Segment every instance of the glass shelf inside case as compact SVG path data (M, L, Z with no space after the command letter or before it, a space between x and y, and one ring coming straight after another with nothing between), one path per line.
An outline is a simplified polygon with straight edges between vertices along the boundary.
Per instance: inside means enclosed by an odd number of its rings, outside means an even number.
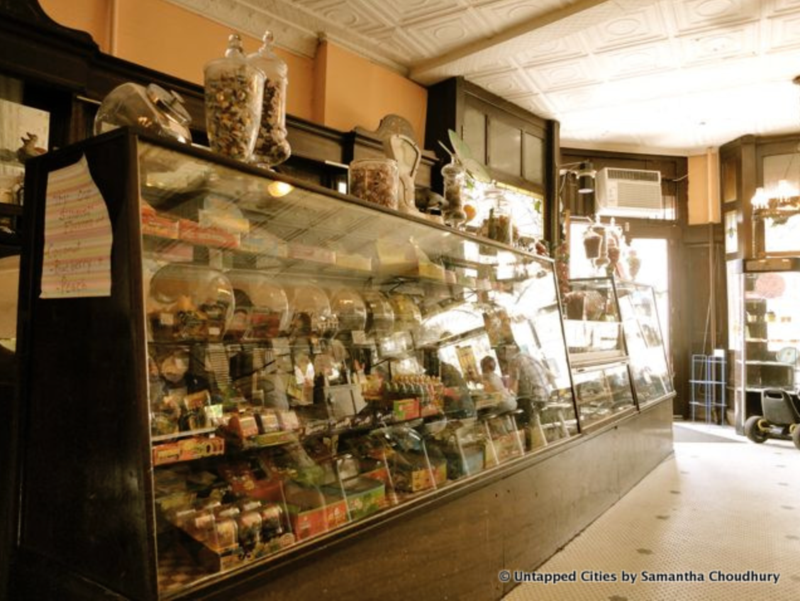
M526 454L575 435L578 429L552 262L497 243L266 172L215 159L204 152L139 141L139 155L143 282L148 342L152 458L156 490L160 593L169 594L254 562L265 561L324 535L517 460ZM591 349L617 351L617 322L593 322ZM612 398L591 404L595 413L613 410L621 401Z
M609 278L588 278L569 281L569 292L565 295L563 300L565 315L564 325L570 359L573 365L578 365L620 358L626 356L621 323L616 298L613 279Z

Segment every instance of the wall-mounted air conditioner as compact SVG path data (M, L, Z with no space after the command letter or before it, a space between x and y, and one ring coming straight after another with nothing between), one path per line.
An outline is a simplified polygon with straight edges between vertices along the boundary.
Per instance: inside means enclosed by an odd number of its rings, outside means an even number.
M661 183L661 175L660 171L606 167L599 171L596 177L596 213L601 214L651 217L662 216L665 209L662 196Z

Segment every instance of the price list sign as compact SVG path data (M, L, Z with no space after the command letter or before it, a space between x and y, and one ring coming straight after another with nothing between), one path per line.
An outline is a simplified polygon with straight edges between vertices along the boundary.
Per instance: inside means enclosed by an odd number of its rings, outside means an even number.
M50 173L48 177L46 197L44 255L40 298L67 298L111 296L111 250L113 238L111 225L105 202L92 177L85 156L76 163Z

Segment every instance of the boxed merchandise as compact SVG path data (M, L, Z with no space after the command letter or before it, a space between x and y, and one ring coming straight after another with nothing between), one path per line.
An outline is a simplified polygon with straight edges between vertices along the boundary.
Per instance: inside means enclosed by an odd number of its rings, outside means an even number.
M179 225L177 220L172 218L160 215L151 207L143 205L141 213L141 228L142 234L175 240L179 238Z
M447 478L447 461L430 458L430 470L428 466L428 461L424 455L410 453L398 454L400 457L394 458L392 473L394 477L395 488L407 492L418 492L432 488L446 482Z
M310 487L305 487L292 483L287 489L287 505L293 532L298 540L303 540L321 534L345 524L347 520L347 502L340 496L326 494L316 488Z
M361 519L378 511L385 506L385 486L383 481L361 476L345 480L342 484L351 520ZM336 485L324 486L322 491L331 496L341 495L342 489Z
M372 271L372 259L363 255L346 253L337 250L336 255L336 265L343 268L361 271L370 272Z
M243 440L251 438L259 434L259 430L255 416L251 415L234 415L229 419L227 427L230 432L234 434L239 438Z
M157 466L184 461L189 461L217 455L223 455L225 451L225 442L223 438L212 436L200 436L186 438L153 446L153 464Z
M230 486L234 495L274 503L282 503L284 499L283 492L283 484L281 480L260 477L247 461L223 463L218 469L221 476Z
M288 258L304 260L320 263L329 264L335 264L336 260L336 252L321 247L306 245L294 242L288 243Z
M408 399L392 400L392 413L394 421L405 421L418 418L420 415L419 404L419 400L415 398Z
M344 482L345 493L352 520L361 519L378 511L385 506L385 486L382 481L364 477L360 477Z
M235 249L240 246L240 241L239 236L215 227L206 227L202 226L198 223L185 219L181 219L179 223L179 235L180 239L196 245Z

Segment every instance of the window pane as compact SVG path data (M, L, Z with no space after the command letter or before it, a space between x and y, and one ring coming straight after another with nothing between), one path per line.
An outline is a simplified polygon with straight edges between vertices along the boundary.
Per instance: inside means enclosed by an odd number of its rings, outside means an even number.
M486 164L486 116L477 109L467 106L465 111L463 131L463 137L464 141L468 146L474 158L482 163Z
M532 135L524 133L524 170L523 177L527 180L537 184L543 184L544 162L544 141Z
M490 123L489 132L489 165L493 168L511 174L521 176L521 142L522 132L518 129L494 118Z

